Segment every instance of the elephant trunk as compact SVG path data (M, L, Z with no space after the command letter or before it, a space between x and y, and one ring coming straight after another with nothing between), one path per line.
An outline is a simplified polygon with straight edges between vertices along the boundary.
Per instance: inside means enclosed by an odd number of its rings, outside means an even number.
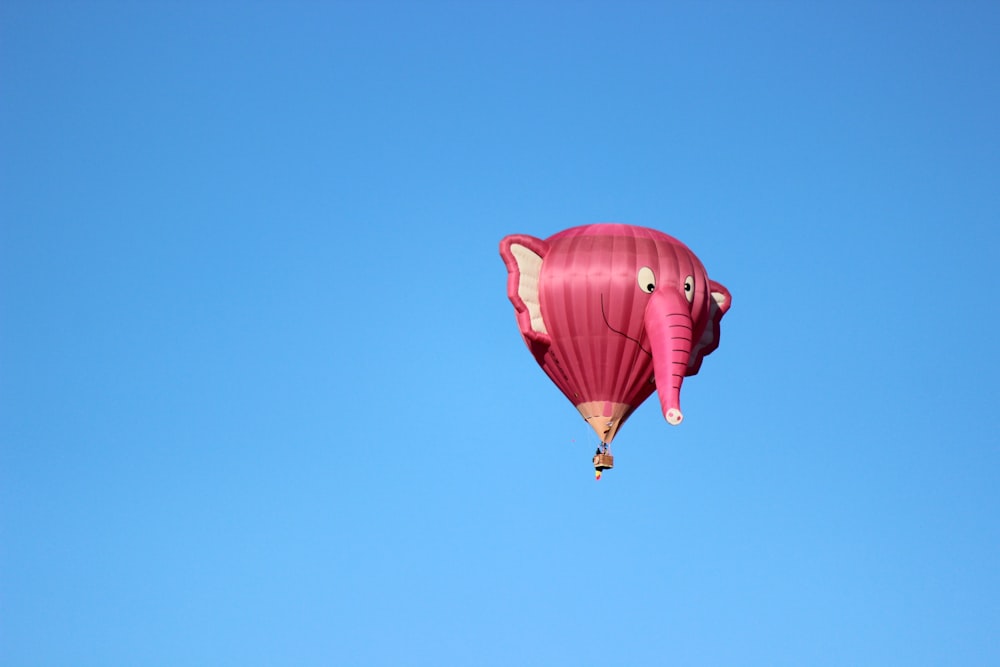
M653 362L654 377L663 415L670 425L678 425L684 419L680 409L680 391L687 369L692 346L693 326L688 303L682 294L669 289L655 291L647 306L644 317L645 328L650 340Z

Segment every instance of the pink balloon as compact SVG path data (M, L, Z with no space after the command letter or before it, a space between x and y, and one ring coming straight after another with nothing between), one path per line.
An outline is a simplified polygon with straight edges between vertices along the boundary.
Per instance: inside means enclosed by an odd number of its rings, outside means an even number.
M544 240L521 234L509 235L500 242L500 253L508 269L508 292L522 336L537 362L605 443L610 443L631 413L656 389L666 421L675 425L681 423L680 390L684 377L698 373L703 359L718 347L721 319L730 307L731 297L726 287L709 279L699 259L680 241L657 230L621 224L601 223L567 229Z

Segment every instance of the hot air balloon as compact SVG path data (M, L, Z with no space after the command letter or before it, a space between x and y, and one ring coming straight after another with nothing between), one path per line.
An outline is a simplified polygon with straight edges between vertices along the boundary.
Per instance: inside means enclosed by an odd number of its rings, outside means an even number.
M544 240L521 234L508 235L500 242L500 252L508 271L508 293L522 337L541 368L593 428L606 450L632 412L656 390L666 422L675 425L681 423L680 390L684 377L698 373L704 357L719 347L720 321L732 303L728 289L709 278L700 260L682 242L658 230L615 223L599 223L566 229ZM610 450L599 463L610 469Z

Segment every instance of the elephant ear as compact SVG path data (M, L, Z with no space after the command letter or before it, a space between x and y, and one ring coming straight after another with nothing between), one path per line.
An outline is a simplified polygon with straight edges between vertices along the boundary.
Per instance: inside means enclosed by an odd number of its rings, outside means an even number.
M543 354L551 342L541 311L539 283L543 261L549 248L545 241L531 236L518 234L505 237L500 244L500 252L508 271L508 296L514 307L517 322L522 335L529 347L536 356Z
M709 302L708 320L699 339L692 348L686 373L687 377L695 374L699 371L704 358L718 347L719 343L721 319L731 306L731 295L725 287L715 281L710 280L711 298Z

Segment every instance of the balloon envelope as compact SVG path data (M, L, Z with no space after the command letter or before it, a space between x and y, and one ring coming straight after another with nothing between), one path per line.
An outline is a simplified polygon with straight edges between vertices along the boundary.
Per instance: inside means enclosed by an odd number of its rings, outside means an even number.
M543 240L520 233L503 238L499 250L508 270L508 291L523 338L539 365L605 442L611 442L621 425L643 401L658 389L665 417L673 424L680 423L679 392L683 377L697 373L703 358L718 346L719 322L731 303L728 290L708 278L702 263L682 242L662 232L642 227L605 223L567 229Z

